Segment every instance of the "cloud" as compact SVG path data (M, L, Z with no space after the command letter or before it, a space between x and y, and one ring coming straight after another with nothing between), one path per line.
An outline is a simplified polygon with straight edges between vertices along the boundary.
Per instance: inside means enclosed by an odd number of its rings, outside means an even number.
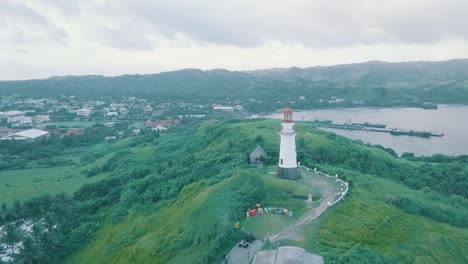
M4 62L0 68L0 79L11 79L10 75L25 78L54 75L83 74L103 74L148 73L185 68L224 68L236 70L277 67L326 65L374 60L400 61L417 60L441 60L468 56L468 1L464 0L357 0L349 1L327 0L296 0L292 1L276 0L156 0L93 0L73 1L51 0L0 0L0 61L13 62L18 73L12 72Z
M5 0L0 2L0 15L3 19L0 23L0 38L4 41L10 42L13 45L17 45L50 41L62 44L66 42L68 36L65 30L57 25L48 20L48 18L32 8L18 1Z
M97 13L108 18L114 18L130 20L134 23L170 38L180 34L201 42L244 47L259 46L269 41L278 41L299 43L312 47L329 47L390 42L418 43L435 42L451 36L468 40L468 23L465 16L468 11L468 1L441 1L430 0L426 1L370 1L366 0L346 1L321 0L317 1L282 1L266 0L248 1L215 1L209 0L191 1L185 0L173 1L116 0L110 5L103 3L96 6Z

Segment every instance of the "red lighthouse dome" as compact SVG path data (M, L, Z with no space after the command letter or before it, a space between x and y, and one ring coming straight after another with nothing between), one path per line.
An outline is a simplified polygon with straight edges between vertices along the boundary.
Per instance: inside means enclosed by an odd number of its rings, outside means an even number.
M292 109L288 108L286 108L283 113L284 114L283 121L283 122L288 123L294 122L293 121L293 113Z

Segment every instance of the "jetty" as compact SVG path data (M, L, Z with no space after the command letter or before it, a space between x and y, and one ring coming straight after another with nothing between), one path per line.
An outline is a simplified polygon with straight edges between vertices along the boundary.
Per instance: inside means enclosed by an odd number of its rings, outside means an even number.
M444 136L444 133L439 133L430 131L426 131L410 130L398 128L387 128L387 124L377 123L372 123L368 122L360 123L349 122L340 124L334 123L330 120L315 120L311 121L303 121L303 123L306 123L315 127L331 128L335 129L352 130L366 131L371 132L375 132L388 133L395 136L400 136L400 135L420 137L426 138L433 137L440 137Z

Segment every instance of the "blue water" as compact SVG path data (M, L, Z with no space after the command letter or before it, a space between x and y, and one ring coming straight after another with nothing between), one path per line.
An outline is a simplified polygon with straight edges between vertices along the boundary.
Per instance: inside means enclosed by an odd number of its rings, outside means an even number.
M468 106L454 105L440 105L438 110L426 110L418 108L359 108L341 109L311 110L294 113L294 119L308 121L316 119L327 120L332 120L336 123L342 123L346 122L350 119L354 122L363 122L382 123L387 124L388 128L396 127L406 129L423 130L444 133L443 137L437 137L425 138L405 136L394 136L386 133L382 133L361 131L352 131L333 129L324 129L349 138L360 140L367 143L377 144L394 149L397 153L412 152L416 155L433 155L439 153L450 155L457 155L468 154ZM274 113L267 116L273 118L282 118L282 113Z

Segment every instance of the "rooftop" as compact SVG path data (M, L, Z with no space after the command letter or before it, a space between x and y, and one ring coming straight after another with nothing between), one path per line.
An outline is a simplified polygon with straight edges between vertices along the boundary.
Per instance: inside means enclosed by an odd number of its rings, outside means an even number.
M282 246L284 247L279 247L275 250L271 250L261 251L257 252L253 264L306 264L322 264L325 262L321 256L307 252L303 249L298 247L290 246Z
M14 133L4 137L8 138L21 137L33 139L49 134L49 132L41 130L35 129L28 129L30 130L25 130L20 132Z

